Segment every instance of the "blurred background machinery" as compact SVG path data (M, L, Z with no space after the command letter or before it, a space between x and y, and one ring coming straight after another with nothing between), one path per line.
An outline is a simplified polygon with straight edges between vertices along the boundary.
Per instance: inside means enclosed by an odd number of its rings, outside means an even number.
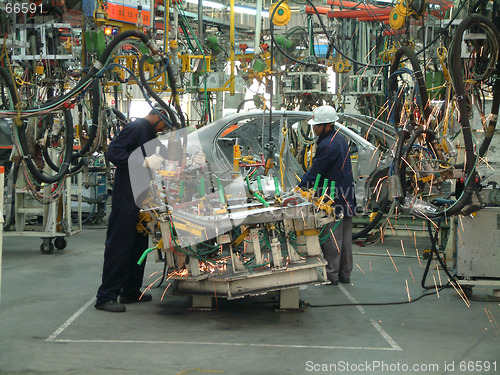
M266 205L251 192L259 180L277 181L275 192L291 193L300 175L312 164L316 139L306 122L313 109L324 104L333 105L342 116L337 127L349 140L359 210L355 222L354 239L366 243L380 240L399 214L398 225L431 222L433 228L448 228L448 219L494 210L498 205L498 131L496 126L500 101L499 64L499 1L398 0L344 1L275 1L67 0L0 1L0 164L5 167L4 235L34 235L42 238L41 251L46 254L65 247L67 237L82 230L82 225L106 224L114 168L105 157L108 144L129 120L146 115L154 102L164 109L169 131L181 129L200 135L197 146L166 135L169 145L177 145L185 161L202 149L208 160L212 180L227 186L242 177L248 204ZM227 239L217 235L217 245L227 249L247 228L240 228ZM255 229L261 238L273 226L292 227L280 219ZM187 164L180 162L176 174L185 176ZM161 232L164 242L168 235L163 223L154 229Z

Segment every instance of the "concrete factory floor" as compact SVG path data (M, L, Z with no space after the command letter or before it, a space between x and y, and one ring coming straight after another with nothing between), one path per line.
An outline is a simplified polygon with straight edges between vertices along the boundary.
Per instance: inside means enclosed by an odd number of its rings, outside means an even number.
M448 288L409 304L383 305L391 302L400 303L417 298L425 292L420 285L425 262L417 260L414 240L409 237L386 237L383 244L364 247L354 246L355 264L350 285L308 287L301 291L301 298L306 304L302 312L274 313L273 308L277 303L275 294L229 301L217 300L218 312L191 312L187 298L167 295L161 300L166 285L152 291L154 301L147 303L128 305L126 313L116 314L94 310L94 297L100 281L105 228L85 227L83 232L68 239L68 248L49 255L40 254L40 238L4 237L2 281L0 308L0 374L201 374L252 375L330 373L417 374L488 374L500 371L500 304L491 297L494 289L475 287L469 308L453 288ZM146 270L146 276L163 269L150 255ZM427 283L446 281L446 274L434 270ZM417 238L419 252L429 247L429 239ZM355 301L379 305L352 306ZM154 274L145 285L157 278ZM387 249L394 258L387 257Z

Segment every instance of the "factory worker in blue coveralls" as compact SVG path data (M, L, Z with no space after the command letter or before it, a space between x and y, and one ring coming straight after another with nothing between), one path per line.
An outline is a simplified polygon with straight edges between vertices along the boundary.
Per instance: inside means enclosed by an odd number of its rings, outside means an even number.
M148 236L138 232L136 228L140 209L136 203L132 189L130 177L130 157L137 149L142 150L141 167L151 175L151 170L161 169L164 159L159 155L165 155L166 149L156 137L158 133L167 127L165 112L156 106L147 116L128 123L118 135L110 144L107 153L107 157L116 167L112 195L112 210L109 217L106 238L102 279L102 283L97 292L95 309L111 312L126 312L126 303L147 302L152 300L152 296L146 293L142 294L140 289L143 281L145 262L140 265L136 264L140 257L148 247ZM162 154L152 151L150 146L146 151L144 145L156 142L162 149ZM149 184L147 173L145 185Z
M298 186L303 189L313 187L318 174L322 175L318 186L322 187L325 179L329 181L335 181L335 188L334 205L337 217L342 213L343 219L336 229L332 232L336 222L330 222L322 229L322 236L329 235L321 246L324 257L327 262L326 271L328 279L334 286L340 283L350 283L350 275L353 267L352 250L352 218L356 206L354 181L353 177L348 143L344 137L334 125L338 117L336 111L333 107L326 105L314 110L312 118L308 121L317 137L316 151L311 168L304 174ZM331 195L330 190L326 194ZM322 192L317 192L321 196Z

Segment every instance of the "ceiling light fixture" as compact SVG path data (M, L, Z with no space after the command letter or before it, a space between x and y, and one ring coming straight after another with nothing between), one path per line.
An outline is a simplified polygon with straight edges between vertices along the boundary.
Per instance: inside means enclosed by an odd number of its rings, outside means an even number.
M205 7L210 7L216 9L223 9L227 7L224 4L212 1L207 0L203 0L202 5ZM200 2L197 0L186 0L187 3L189 3L197 5Z
M234 11L237 13L251 15L256 15L256 9L254 8L238 5L234 6ZM203 0L202 5L205 7L210 7L216 9L222 9L229 10L229 6L216 2L207 0ZM261 17L265 18L269 18L269 11L261 11ZM197 0L186 0L187 3L198 5L199 1Z

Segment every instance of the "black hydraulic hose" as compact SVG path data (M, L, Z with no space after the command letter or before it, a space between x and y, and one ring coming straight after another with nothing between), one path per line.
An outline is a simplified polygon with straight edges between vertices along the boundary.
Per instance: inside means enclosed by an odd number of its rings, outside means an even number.
M458 27L449 52L450 70L460 113L460 119L466 151L465 175L467 176L467 181L462 194L452 206L427 217L434 218L443 216L449 216L459 213L469 201L473 193L474 178L472 176L475 167L476 159L469 120L467 100L462 68L461 49L463 33L472 26L483 26L486 30L489 38L495 38L496 46L498 46L498 32L490 21L485 17L478 15L472 15L465 18ZM406 54L412 64L417 80L421 102L421 111L426 121L430 119L430 109L428 105L428 96L423 75L419 67L416 54L406 46L397 51L391 67L391 74L397 70L402 54ZM491 141L496 125L498 114L498 108L500 99L498 82L495 82L494 91L494 99L491 119L487 129L487 133L479 152L481 157L485 153ZM398 140L395 155L394 174L399 175L403 182L405 177L406 166L402 166L401 158L405 140L410 135L403 132ZM420 128L411 137L408 150L419 135L425 133L428 137L427 141L430 145L435 139L434 132ZM390 82L390 92L394 91L396 83ZM405 193L406 185L401 187ZM498 49L492 53L498 55Z
M27 108L25 110L36 110L38 111L46 109L57 102L64 102L69 99L84 86L90 82L95 76L105 65L108 59L113 51L119 43L128 38L138 38L149 47L153 55L158 53L157 47L153 40L151 39L145 34L137 30L128 30L117 35L107 46L99 58L94 64L91 69L78 83L73 89L61 97L56 97L49 101L45 102L42 106Z
M107 120L111 115L112 112L115 115L117 119L116 123L112 121L110 125L108 123L106 126L107 134L107 138L109 138L109 140L112 140L111 133L111 129L112 131L114 136L115 136L120 132L122 127L127 123L127 119L125 115L117 109L115 108L108 108L107 111L106 116Z
M179 105L177 101L178 101L178 93L177 91L175 77L172 70L171 66L167 61L167 66L166 68L168 80L169 83L171 88L173 99L174 97L174 105L177 111L181 124L182 128L186 127L185 119L182 110Z
M52 160L49 154L47 144L42 148L42 155L46 164L54 171L56 172L60 169L59 168ZM49 124L48 125L53 127L54 117L52 114L48 114L45 118L44 120L47 120ZM53 87L49 87L47 90L47 97L52 99L53 95L53 91L54 93Z
M158 54L158 50L155 42L151 39L144 33L137 30L129 30L119 34L114 38L101 55L98 61L103 67L111 54L117 45L126 39L134 37L139 39L149 47L153 55ZM102 67L99 67L99 71L102 68Z
M47 183L54 183L60 180L68 171L72 156L74 134L72 116L69 109L64 109L64 114L66 130L65 149L64 157L61 165L58 171L55 175L51 176L45 174L40 171L29 156L24 158L24 160L28 169L34 178L40 182ZM23 156L28 154L28 144L25 132L25 125L23 125L16 127L18 134Z
M400 119L403 101L403 88L398 86L397 75L393 74L394 75L390 75L387 81L388 88L387 93L387 105L388 111L387 118L387 122L392 125L396 127L397 120Z
M69 92L61 97L57 97L47 102L42 106L30 109L42 110L49 107L56 102L63 102L67 100L92 80L95 79L96 74L103 68L111 54L119 43L128 38L134 37L139 39L149 46L153 54L157 54L158 50L154 42L143 33L137 30L129 30L117 35L106 48L98 60L93 66L88 74ZM73 157L72 146L74 137L73 130L73 123L70 112L67 108L64 112L66 124L66 145L65 156L62 164L55 176L47 176L40 171L29 157L25 158L26 165L34 178L40 182L47 183L53 183L58 181L62 176L68 172L71 161L76 161L78 157L82 156L90 147L92 142L87 142L84 148L89 148L84 152L81 151ZM10 89L14 104L14 109L18 104L18 100L14 83L9 73L5 69L1 69L0 74L4 78ZM24 125L17 128L19 141L23 155L27 155L28 147ZM80 160L77 165L71 168L70 172L79 170L83 166L84 162ZM99 112L93 114L93 124L96 123L94 116L100 116ZM68 152L71 157L68 158Z
M398 160L402 160L399 164L399 168L398 169L401 181L405 181L407 166L406 162L402 161L404 160L408 160L408 153L411 152L414 143L416 142L417 138L424 134L427 136L427 142L430 143L435 140L435 133L428 129L424 129L423 127L419 127L414 131L409 140L406 146L406 154L403 159L402 154ZM406 195L406 184L402 183L402 189L405 197Z
M466 151L465 164L465 174L467 178L467 182L464 187L463 193L447 213L449 216L459 212L469 201L473 193L473 186L476 180L471 176L475 168L476 158L469 119L469 112L462 68L461 50L463 35L467 29L474 25L480 25L488 27L497 34L488 33L488 37L498 38L498 32L490 20L483 16L475 14L466 17L458 26L449 51L449 59L450 73L456 94L456 98L460 115L460 122ZM483 143L482 152L486 152L486 148L491 140L492 134ZM496 98L497 112L498 114L498 98ZM495 117L493 125L496 125L496 115ZM494 87L498 90L497 82Z
M111 110L114 114L119 120L125 123L127 122L127 119L125 115L119 110L115 108L111 108Z
M101 113L100 109L101 103L101 99L100 82L97 78L93 83L92 90L92 122L90 131L88 135L88 138L83 146L78 151L73 154L73 161L81 157L86 155L90 149L96 137L99 124L99 120Z
M42 150L42 155L46 164L54 171L56 172L60 169L59 168L52 160L48 152L48 148L47 147L43 147Z
M371 220L369 224L368 224L359 231L357 232L352 231L352 240L356 239L366 237L371 230L375 228L385 214L390 202L389 197L385 197L382 201L374 218Z
M87 157L81 157L76 164L69 168L68 172L71 176L72 175L78 172L86 165L88 165L88 161Z
M20 159L16 158L13 163L12 168L12 178L11 184L12 186L11 203L9 217L10 218L6 218L6 222L3 226L7 228L15 224L15 217L16 216L15 212L16 202L16 194L14 193L15 189L15 185L17 181L18 175L20 168Z
M350 57L337 48L332 37L328 46L326 57L328 59L333 49L334 49L342 56L352 63L371 68L380 68L389 67L391 64L371 64L358 61ZM459 14L462 9L467 3L467 1L462 1L462 3L451 20L448 23L438 34L433 40L422 49L415 54L419 55L426 50L431 47L452 24ZM320 66L322 65L300 61L294 58L285 53L275 41L273 33L271 31L271 38L273 43L276 44L277 49L285 56L295 62L304 65L313 65ZM321 17L315 6L311 0L306 0L314 10L319 20L321 26L325 35L328 36L328 33ZM275 12L284 0L280 0L276 5L270 15L270 19L271 25Z
M246 99L240 102L240 104L238 105L236 113L239 113L240 111L243 107L245 103L252 101L254 101L254 99L252 98L248 99Z
M402 159L402 155L404 147L405 141L410 137L410 133L409 128L403 128L398 134L398 139L396 144L394 157L393 162L394 169L392 175L400 176L401 172L401 166L403 162ZM401 205L403 205L398 196L393 198ZM409 126L413 127L414 125L413 123Z
M161 107L166 110L173 125L174 129L179 129L180 127L176 117L175 113L170 107L154 90L149 84L145 76L144 69L144 62L151 57L147 55L143 55L139 62L139 74L142 86L144 87L150 96L154 98Z
M433 213L426 213L422 215L416 215L427 220L441 218L447 216L451 216L458 213L467 203L470 197L462 197L454 203L451 207L447 208L446 207ZM415 142L422 134L426 134L426 142L429 144L433 144L436 140L436 134L431 130L420 127L415 130L409 139L406 148L406 152L409 153L412 149L412 147ZM403 158L401 152L396 160L400 160L400 162L396 163L394 170L398 172L402 185L403 196L406 196L407 190L405 180L407 168L406 162L404 161L409 159L407 155ZM400 205L405 204L400 199L396 199Z
M44 175L36 166L30 156L23 156L28 154L28 144L25 129L26 125L22 124L19 126L15 126L15 130L17 133L21 150L26 166L36 180L37 179L39 182L52 183L57 181L67 172L71 158L73 139L73 125L70 111L65 109L65 118L67 130L66 137L66 144L65 157L58 173L53 176ZM6 68L0 68L0 75L5 81L10 92L12 102L14 109L19 103L19 101L14 82L10 73Z
M490 144L495 131L496 126L498 119L498 115L500 103L500 79L497 77L493 89L493 96L490 120L486 129L485 133L485 137L482 143L478 152L479 157L483 157L485 155L488 148Z
M390 70L390 76L399 68L399 64L402 56L406 55L412 66L417 83L420 100L419 106L424 120L430 121L431 111L429 104L429 99L424 77L417 57L414 51L406 45L396 51ZM406 165L403 165L404 162L402 156L406 139L410 137L407 152L411 151L411 146L421 134L426 134L427 138L426 140L429 145L435 144L435 136L434 132L428 129L424 129L420 127L410 136L409 129L405 129L400 132L395 152L394 163L394 175L398 175L400 179L403 197L406 195L406 185L405 181L406 175ZM470 198L472 190L468 189L468 194L464 193L454 205L435 214L428 214L427 217L432 218L440 217L444 215L452 215L459 212L463 208ZM392 92L396 89L397 81L393 79L390 83L389 91ZM395 200L401 205L405 204L400 197ZM474 158L472 154L472 159L466 158L474 163ZM473 179L469 179L469 183L473 182ZM469 141L473 140L470 134Z
M408 46L404 46L399 49L396 52L390 68L390 75L392 75L399 67L400 62L403 55L405 55L411 63L417 83L419 91L420 99L420 107L421 112L424 116L425 121L430 119L431 111L429 104L428 95L424 76L420 68L420 64L417 57L416 53ZM397 80L392 80L391 83L390 89L394 89L394 85L397 85Z
M431 221L427 219L427 227L431 242L431 251L428 258L421 281L421 285L423 289L430 289L446 287L449 284L443 285L439 285L433 284L429 286L426 286L425 283L433 258L433 253L438 260L438 261L442 268L445 272L449 279L449 283L456 283L455 276L451 275L446 264L444 262L440 255L436 245L439 232L439 227L436 231L437 234L433 235L433 231Z

